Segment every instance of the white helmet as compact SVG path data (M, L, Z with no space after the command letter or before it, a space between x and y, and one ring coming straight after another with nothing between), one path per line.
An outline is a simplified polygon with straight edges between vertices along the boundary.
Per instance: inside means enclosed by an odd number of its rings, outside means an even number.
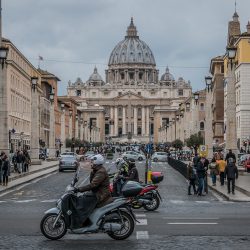
M115 162L116 165L118 166L123 159L121 158L117 158Z
M96 154L98 155L95 155L91 157L91 162L95 165L103 165L105 161L103 156L100 154Z

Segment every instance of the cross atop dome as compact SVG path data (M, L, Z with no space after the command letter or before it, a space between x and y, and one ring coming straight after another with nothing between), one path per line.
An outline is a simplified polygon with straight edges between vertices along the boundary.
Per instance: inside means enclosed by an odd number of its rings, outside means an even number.
M135 26L133 21L133 17L131 17L131 21L130 24L127 29L127 36L125 37L138 37L137 35L137 31L136 26Z

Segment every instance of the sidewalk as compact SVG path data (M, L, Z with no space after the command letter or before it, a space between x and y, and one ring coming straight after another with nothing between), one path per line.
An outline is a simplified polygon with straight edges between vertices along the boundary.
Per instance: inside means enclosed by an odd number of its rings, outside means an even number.
M4 186L0 185L0 193L2 193L17 186L25 183L37 178L56 171L58 170L58 161L43 161L41 165L33 165L29 166L29 172L22 173L20 174L13 172L12 172L10 177L9 175L9 181L8 186Z
M211 189L221 195L225 198L230 201L241 201L250 202L250 173L244 173L244 175L239 175L239 176L235 183L235 195L231 194L233 193L228 194L227 191L227 182L226 180L224 186L221 186L220 183L219 178L217 178L216 186L212 186L212 183L210 175L208 175L208 184Z

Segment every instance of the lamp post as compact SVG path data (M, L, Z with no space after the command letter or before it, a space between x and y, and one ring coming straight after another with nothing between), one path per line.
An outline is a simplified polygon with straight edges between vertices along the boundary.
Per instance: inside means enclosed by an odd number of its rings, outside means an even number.
M198 103L199 97L199 93L197 92L195 93L194 94L194 98L196 106Z
M31 161L35 164L41 163L41 160L39 160L39 153L40 149L39 136L40 138L39 129L39 105L38 86L39 78L36 76L34 76L30 78L31 90L31 111L32 109L31 118L31 133L30 137L31 157Z
M206 76L205 79L205 81L208 93L211 89L212 91L212 77L210 76Z
M73 110L70 109L69 112L69 138L72 138L73 133L72 130L72 120Z
M49 156L50 158L54 158L55 156L55 120L54 103L54 98L55 92L54 94L54 90L52 87L50 94L50 103L51 101L50 110L50 129L49 146Z
M237 159L238 150L237 149L237 142L236 121L236 100L235 81L236 83L235 76L235 69L236 65L235 60L237 49L236 47L227 47L227 52L226 54L228 58L228 60L226 80L227 83L225 91L226 91L226 150L227 150L231 149L235 154Z
M63 103L61 103L61 135L60 148L60 152L62 152L62 147L64 150L65 146L65 104Z

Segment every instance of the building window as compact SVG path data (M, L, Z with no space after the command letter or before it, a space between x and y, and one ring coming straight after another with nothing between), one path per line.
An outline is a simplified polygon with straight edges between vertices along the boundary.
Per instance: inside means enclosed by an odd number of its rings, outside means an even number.
M141 96L141 92L138 92L138 95Z
M142 114L142 109L140 108L138 108L138 114L136 115L141 116Z
M122 116L123 115L122 112L122 107L119 107L118 110L118 116Z
M179 96L183 96L183 89L179 89L178 92L178 94Z
M204 122L200 122L200 130L203 131L204 129Z
M124 73L121 73L121 79L124 80L125 78L125 77Z
M76 94L77 96L81 96L81 90L76 90Z
M134 78L134 73L132 72L130 72L129 75L130 80L133 80Z
M139 74L139 80L142 80L143 78L143 73L141 71Z
M204 103L201 103L200 106L200 111L204 111L205 110Z
M118 96L121 96L122 94L122 92L118 92Z

